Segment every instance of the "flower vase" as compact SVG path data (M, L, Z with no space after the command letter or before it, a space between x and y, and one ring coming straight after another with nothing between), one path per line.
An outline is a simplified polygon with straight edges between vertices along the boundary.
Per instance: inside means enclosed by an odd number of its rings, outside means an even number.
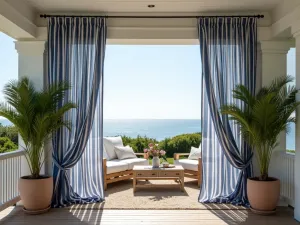
M160 160L158 156L154 156L152 160L152 167L155 168L159 168L160 164Z

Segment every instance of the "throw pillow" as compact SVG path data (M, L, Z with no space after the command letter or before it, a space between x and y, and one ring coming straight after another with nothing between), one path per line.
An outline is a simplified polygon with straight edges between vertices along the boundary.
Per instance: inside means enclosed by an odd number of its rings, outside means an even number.
M188 159L194 160L198 160L198 158L201 158L201 145L199 148L191 147L191 149Z
M107 160L117 159L117 156L114 149L115 146L119 146L123 147L124 146L122 140L123 139L119 136L117 137L104 137L103 139L104 145L106 152L107 156Z
M109 158L107 154L107 152L103 143L103 158L107 159L108 161L109 159Z
M130 146L126 145L128 146L123 147L119 146L115 146L114 150L115 150L117 157L122 160L122 159L137 158L133 150Z

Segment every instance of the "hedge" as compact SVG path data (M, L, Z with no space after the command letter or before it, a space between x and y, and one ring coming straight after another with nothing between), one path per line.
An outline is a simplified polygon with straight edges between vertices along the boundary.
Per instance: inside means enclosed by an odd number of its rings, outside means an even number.
M7 137L0 137L0 155L1 153L10 152L15 150L19 147Z
M8 137L11 141L17 145L18 145L18 129L14 126L13 125L9 126L3 126L0 122L0 137Z
M201 133L194 133L192 134L184 134L176 136L171 138L167 138L159 143L160 147L166 151L167 157L173 157L174 153L189 153L191 149L192 145L194 147L199 147L199 146L201 142Z
M194 133L190 134L183 134L170 138L165 138L165 139L161 141L157 141L157 140L153 138L137 136L137 138L133 138L126 136L122 136L123 143L125 146L127 145L131 146L134 150L136 152L143 152L144 149L147 148L149 143L155 143L159 144L160 148L165 150L166 152L166 156L169 157L173 157L174 153L189 153L192 146L195 147L199 147L199 146L201 142L201 133Z

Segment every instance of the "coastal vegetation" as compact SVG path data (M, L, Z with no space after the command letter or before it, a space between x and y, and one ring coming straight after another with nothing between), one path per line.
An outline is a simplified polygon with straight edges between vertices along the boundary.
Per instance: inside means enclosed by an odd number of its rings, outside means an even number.
M14 151L14 150L18 149L18 132L15 126L3 126L0 122L0 154L2 153Z
M16 127L12 125L10 126L3 126L0 122L0 137L6 137L10 139L15 145L18 145L18 132Z
M143 136L138 135L136 138L134 138L127 136L122 136L122 138L124 145L129 145L133 148L135 152L143 152L144 149L147 148L149 143L159 144L160 149L164 149L166 152L166 158L173 158L173 154L177 152L184 153L189 153L192 146L197 147L200 145L201 139L201 133L182 134L172 137L166 138L160 141L159 141L154 138ZM15 126L4 126L0 123L0 154L5 152L9 152L18 149L18 132Z
M19 147L7 137L0 137L0 155L1 153L10 152L15 150Z
M287 149L286 152L291 154L295 154L295 150L293 150Z
M201 133L182 134L172 137L166 138L160 141L159 141L154 138L143 136L138 135L136 138L134 138L127 136L122 136L122 138L124 145L129 145L133 148L135 152L142 152L147 147L149 143L158 143L160 148L166 150L166 156L168 159L168 161L172 161L174 153L178 152L183 153L189 153L192 146L197 147L200 145L201 139ZM3 126L0 122L0 154L5 152L9 152L18 149L18 134L17 130L15 126ZM295 154L295 150L287 150L288 154L289 153Z
M199 132L200 133L184 134L178 135L170 138L166 138L160 141L157 140L153 138L138 136L136 138L132 138L127 136L122 136L123 144L125 145L129 145L133 148L135 152L143 152L144 149L147 148L149 143L153 143L158 144L160 149L164 149L166 152L166 157L173 157L174 152L175 153L189 153L192 146L195 147L199 147L199 146L201 142L201 133Z

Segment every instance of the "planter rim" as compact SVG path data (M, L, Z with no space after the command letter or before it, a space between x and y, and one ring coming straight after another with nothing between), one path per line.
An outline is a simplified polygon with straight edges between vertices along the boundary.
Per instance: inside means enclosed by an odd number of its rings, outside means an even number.
M20 179L27 180L42 180L52 178L52 176L48 175L40 175L40 177L35 179L29 177L32 175L26 175L21 177L20 178Z
M268 177L274 180L265 180L267 181L261 180L257 180L256 178L258 177L249 177L251 178L247 178L247 180L250 180L254 182L275 182L279 180L278 178L274 177Z

